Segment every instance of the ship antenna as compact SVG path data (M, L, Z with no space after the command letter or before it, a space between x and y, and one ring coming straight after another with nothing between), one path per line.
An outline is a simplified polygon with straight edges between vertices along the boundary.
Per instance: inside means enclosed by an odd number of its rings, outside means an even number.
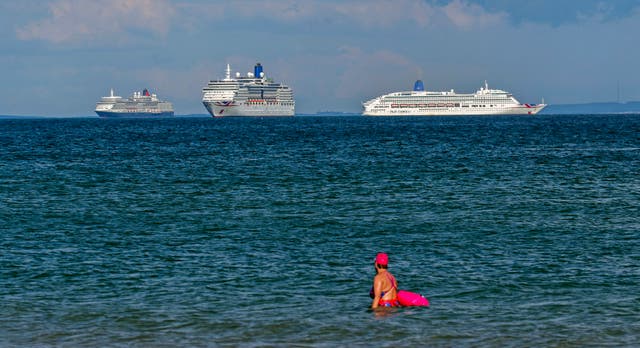
M486 79L485 82L485 90L488 90L488 84Z

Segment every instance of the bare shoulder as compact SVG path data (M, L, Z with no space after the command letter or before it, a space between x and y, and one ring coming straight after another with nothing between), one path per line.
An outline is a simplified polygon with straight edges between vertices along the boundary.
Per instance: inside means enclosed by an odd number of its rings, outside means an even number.
M384 283L385 282L387 278L382 274L377 274L374 278L374 282L380 282Z

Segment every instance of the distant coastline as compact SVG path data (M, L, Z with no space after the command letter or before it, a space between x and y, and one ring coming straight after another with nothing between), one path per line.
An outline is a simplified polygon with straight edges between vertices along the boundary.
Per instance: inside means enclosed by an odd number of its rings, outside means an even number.
M640 101L632 101L623 103L611 102L584 103L580 104L562 104L550 105L539 114L541 115L561 115L598 114L636 114L640 113Z

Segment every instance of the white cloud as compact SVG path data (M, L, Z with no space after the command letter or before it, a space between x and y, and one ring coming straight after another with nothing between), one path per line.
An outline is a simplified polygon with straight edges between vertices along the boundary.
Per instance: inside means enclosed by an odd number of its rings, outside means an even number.
M204 87L209 79L219 78L221 76L215 76L215 70L209 65L212 63L196 63L194 65L180 69L170 70L154 67L140 68L127 72L141 88L145 87L162 94L164 98L171 98L175 101L186 100L191 100L195 97L200 96L201 88ZM195 104L198 108L202 105L199 102ZM224 67L220 67L220 71Z
M506 20L507 14L503 12L495 13L490 13L484 10L481 6L462 0L454 0L442 8L447 17L455 26L466 29L469 29L474 27L500 24Z
M229 6L237 13L244 17L253 17L266 16L280 20L288 21L313 17L317 12L321 6L322 2L303 0L268 0L262 1L247 0L241 1L230 2Z
M387 50L379 50L367 51L358 47L342 46L341 53L334 61L336 71L340 71L335 89L335 98L363 98L368 94L374 94L379 93L381 88L388 88L390 83L400 88L416 77L422 75L422 70L419 65L403 55Z
M74 42L108 38L123 34L129 29L149 31L154 34L163 35L167 33L170 21L175 12L167 0L120 0L98 1L76 0L58 0L50 4L50 17L42 20L33 22L17 29L18 38L24 40L43 40L55 43Z
M334 11L339 14L362 25L369 27L376 27L381 26L386 27L399 22L407 21L411 21L421 27L423 27L430 23L436 12L435 9L424 1L418 0L399 0L395 1L374 0L370 1L340 2L330 5L325 8L326 12Z
M297 26L320 21L331 23L353 24L367 29L376 28L384 29L401 24L411 24L420 28L444 23L465 29L495 24L505 19L507 15L502 12L492 13L466 0L453 0L444 6L423 0L356 0L350 1L328 0L239 0L228 2L196 2L188 0L51 0L48 17L24 25L15 30L20 40L41 40L57 43L87 42L94 40L103 40L108 43L129 41L131 33L143 32L161 36L167 34L172 23L197 30L199 23L248 19L257 19Z
M350 1L332 0L321 1L317 0L237 0L232 2L220 3L194 3L182 2L176 6L182 9L187 17L202 16L203 13L218 19L231 18L261 18L286 23L307 23L324 19L328 19L332 22L342 22L353 23L366 28L385 28L402 23L411 23L422 28L432 24L441 24L443 18L456 27L469 28L473 26L481 26L493 24L504 19L507 15L502 12L498 13L490 13L480 6L464 0L453 0L446 5L437 5L425 0L354 0Z
M373 49L350 45L342 45L334 51L317 54L300 55L293 57L289 57L284 61L271 62L268 67L270 71L274 71L276 80L286 82L293 88L298 100L297 107L300 112L313 112L329 108L337 108L348 111L359 111L360 102L390 90L396 90L409 89L415 79L420 78L422 74L422 69L420 65L405 55L384 49ZM327 99L332 102L327 106Z

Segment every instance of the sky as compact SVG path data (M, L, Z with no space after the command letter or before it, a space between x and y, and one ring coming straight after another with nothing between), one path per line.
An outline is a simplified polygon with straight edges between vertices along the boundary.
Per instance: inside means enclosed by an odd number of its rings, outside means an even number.
M522 103L562 104L640 100L640 0L316 0L19 0L0 0L0 115L93 116L96 102L112 88L123 97L146 88L174 104L176 114L207 114L201 102L202 90L209 80L223 78L226 65L230 64L233 72L250 72L257 61L262 64L266 75L293 88L297 113L312 113L325 111L360 112L362 102L385 93L411 89L416 79L423 80L427 90L452 90L470 93L482 86L486 80L490 87L510 91Z

